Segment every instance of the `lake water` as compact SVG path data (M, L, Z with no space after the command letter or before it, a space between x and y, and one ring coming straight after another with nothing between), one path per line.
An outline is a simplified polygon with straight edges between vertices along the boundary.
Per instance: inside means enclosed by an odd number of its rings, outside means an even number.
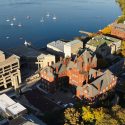
M79 34L78 30L83 30L93 32L95 32L109 24L117 18L121 13L119 6L116 4L115 0L0 0L0 49L6 49L15 47L24 43L25 40L30 41L31 41L33 45L40 48L44 46L49 42L60 39L72 39L76 36L80 36L82 34ZM7 22L6 20L7 18L11 20L14 24L14 26L10 26L11 22ZM16 18L16 21L12 21L13 16L17 17ZM39 23L42 18L43 16L44 21L43 23ZM58 18L55 20L52 19L54 15ZM48 12L50 15L47 19L46 15ZM26 15L31 17L30 19L26 19ZM23 25L20 27L16 26L20 23Z

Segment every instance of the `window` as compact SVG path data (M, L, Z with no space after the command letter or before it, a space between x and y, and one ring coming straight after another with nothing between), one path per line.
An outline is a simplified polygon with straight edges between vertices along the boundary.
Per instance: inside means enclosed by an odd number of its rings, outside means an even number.
M10 66L5 66L4 69L6 69L10 68Z
M13 63L12 66L14 66L18 65L17 61L16 63Z

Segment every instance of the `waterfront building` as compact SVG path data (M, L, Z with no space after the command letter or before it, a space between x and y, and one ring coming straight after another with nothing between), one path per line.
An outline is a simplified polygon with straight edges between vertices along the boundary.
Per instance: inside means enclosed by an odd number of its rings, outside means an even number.
M74 40L69 42L64 45L64 49L65 57L72 57L72 55L77 55L77 54L79 50L79 49L83 48L83 42L80 40Z
M105 57L109 54L112 54L118 51L121 47L121 40L111 37L102 35L98 35L92 38L92 39L87 42L86 47L87 48L88 48L94 52L96 52L96 54L103 55L101 56Z
M37 69L38 71L38 65L37 67L36 62L40 61L37 59L41 56L40 55L44 53L44 52L39 50L35 48L31 45L28 45L30 44L26 42L25 45L17 46L19 47L13 48L8 50L9 53L13 53L20 57L20 66L22 78L22 80L24 80L28 77L29 77L36 72Z
M38 64L38 70L42 69L47 66L52 66L50 65L55 64L55 56L47 53L43 53L37 57L37 61L36 64Z
M81 99L85 98L89 100L91 100L99 95L106 93L108 91L112 90L115 86L117 82L117 76L116 72L119 72L120 69L122 68L123 60L118 62L119 63L114 64L114 66L110 67L109 70L103 71L102 72L99 68L97 71L97 58L95 54L88 50L84 50L84 51L81 55L77 55L77 56L74 61L71 61L71 58L64 58L66 59L60 58L60 61L50 66L45 67L40 73L41 77L41 85L43 88L44 89L49 92L55 92L58 88L63 87L66 85L71 86L73 89L77 97ZM117 65L118 66L120 67L116 70L117 69L113 67Z
M113 73L108 70L107 69L104 73L98 73L101 74L102 75L96 75L98 74L97 72L93 73L96 74L91 76L91 80L90 78L86 83L85 82L83 86L78 86L76 92L76 96L81 99L85 98L91 100L92 98L99 97L97 96L107 92L108 91L115 87L117 82L117 77L113 75Z
M123 40L125 40L125 24L121 23L117 24L118 23L114 23L111 28L111 35L115 36Z
M0 86L1 90L4 90L8 88L13 87L15 89L16 89L20 86L21 82L21 77L20 68L20 64L19 59L21 58L17 57L19 56L13 55L7 58L5 58L5 54L1 51L0 52L0 60L1 58L0 63Z
M60 58L60 61L50 66L45 67L40 73L42 81L42 86L48 91L56 91L56 88L60 86L61 86L66 83L70 85L77 86L82 85L83 82L87 79L86 75L88 71L92 68L98 67L97 66L97 60L96 56L91 54L89 51L85 50L81 55L76 57L75 61L71 61L71 58L64 58L66 59Z
M58 41L54 41L47 44L47 50L52 53L60 56L64 56L64 45L67 43L60 40L56 40Z

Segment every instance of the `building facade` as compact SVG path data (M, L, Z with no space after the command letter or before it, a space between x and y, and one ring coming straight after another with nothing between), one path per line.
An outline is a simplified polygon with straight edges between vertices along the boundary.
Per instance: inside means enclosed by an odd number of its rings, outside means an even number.
M43 54L45 53L42 54L37 57L37 61L36 64L38 64L38 70L42 69L47 66L52 66L50 65L55 64L55 56L50 54Z
M14 89L17 89L21 83L21 77L20 68L19 57L15 55L13 55L6 59L4 58L5 54L4 57L2 53L2 56L0 58L3 58L2 62L0 62L0 86L1 90L8 89L6 88L14 87Z
M125 40L125 24L120 23L118 24L116 24L116 23L112 25L111 31L111 35L115 36L123 40Z
M103 56L104 57L106 57L106 55L115 53L116 52L121 49L121 41L122 40L118 39L112 37L101 35L99 35L92 38L92 39L87 42L86 47L87 48L93 51L93 52L97 52L96 53Z
M80 48L83 48L83 42L79 40L74 40L72 41L71 41L67 43L64 45L64 49L65 57L71 57L72 55L76 55Z

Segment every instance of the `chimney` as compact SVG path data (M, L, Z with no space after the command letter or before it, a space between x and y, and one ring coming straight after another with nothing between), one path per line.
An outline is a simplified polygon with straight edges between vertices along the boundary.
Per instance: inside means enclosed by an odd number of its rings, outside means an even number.
M58 67L56 67L56 73L58 73Z
M52 67L50 70L51 73L54 73L54 69Z
M64 61L63 60L63 57L60 57L60 62Z
M49 66L49 62L47 62L47 66Z
M51 65L54 65L54 61L51 61Z
M98 90L100 94L100 82L97 87L98 87Z
M88 74L85 76L86 83L87 85L89 81Z
M93 75L94 79L95 78L97 77L97 73L96 71Z

